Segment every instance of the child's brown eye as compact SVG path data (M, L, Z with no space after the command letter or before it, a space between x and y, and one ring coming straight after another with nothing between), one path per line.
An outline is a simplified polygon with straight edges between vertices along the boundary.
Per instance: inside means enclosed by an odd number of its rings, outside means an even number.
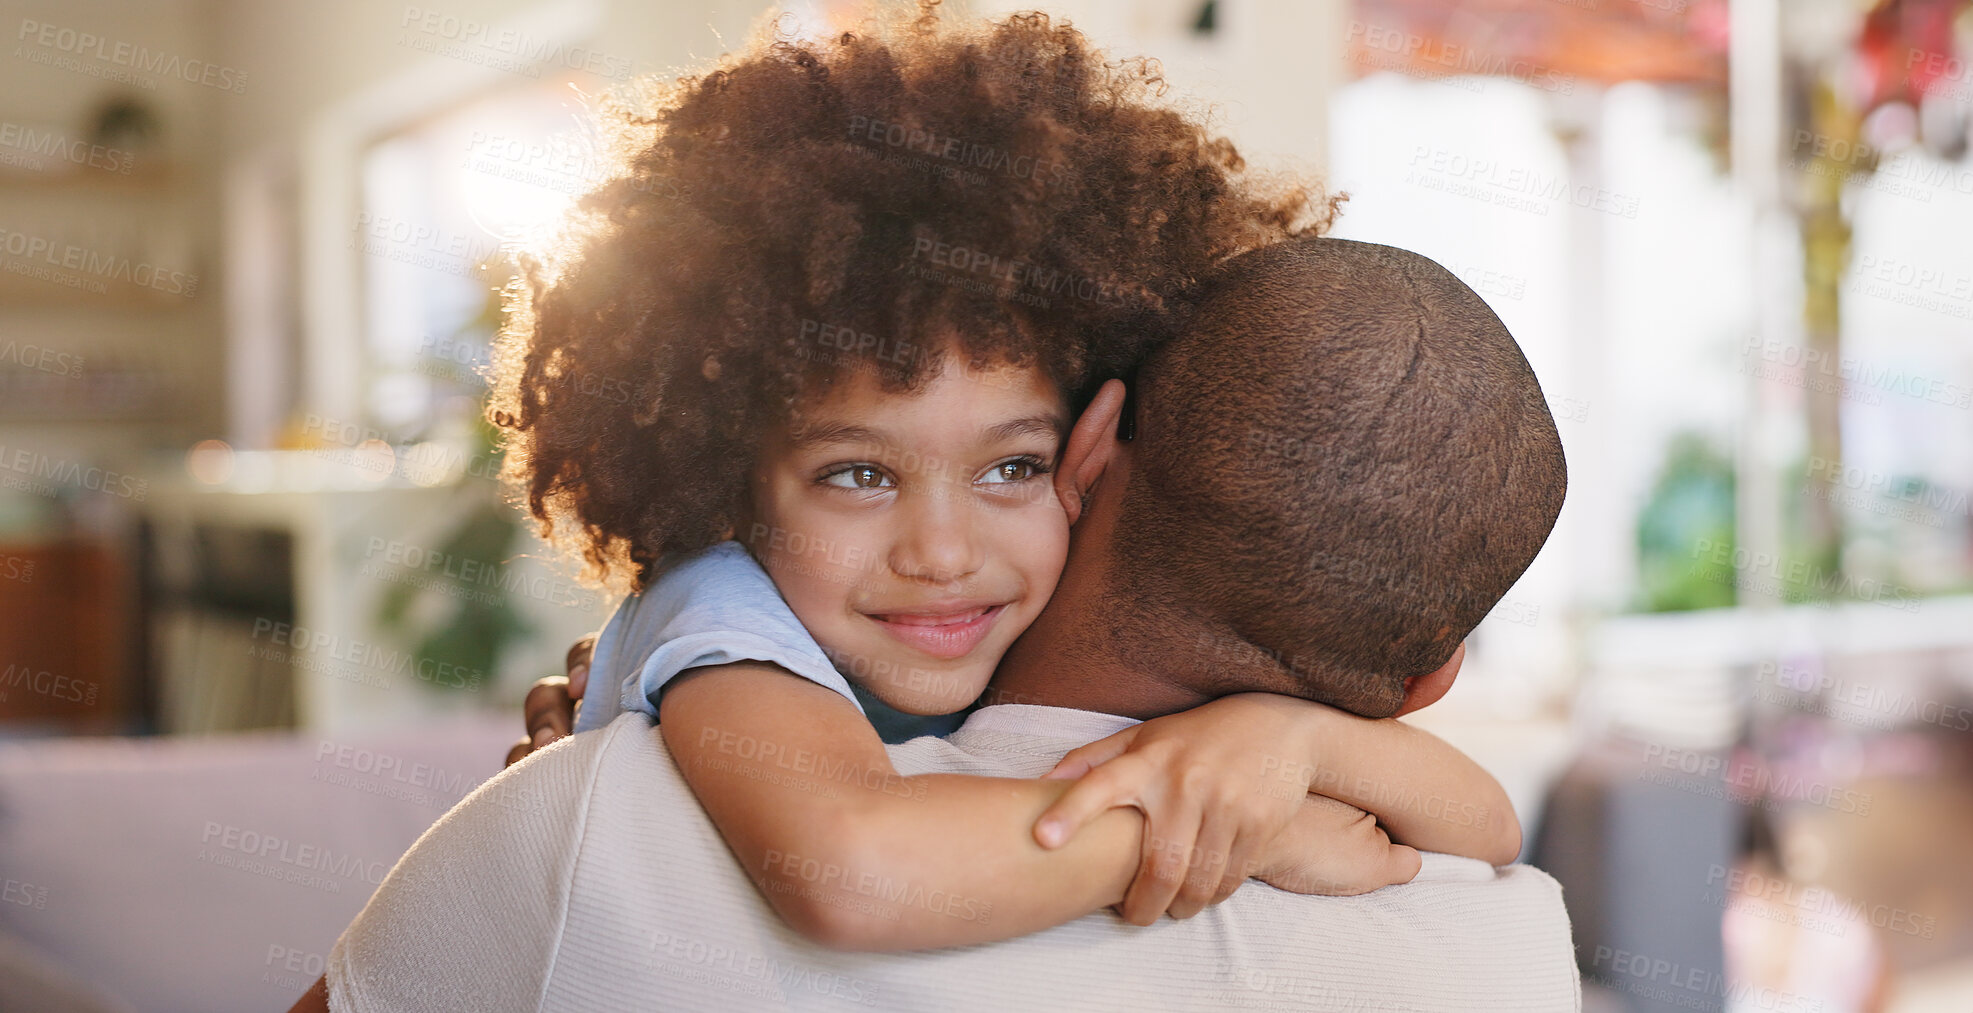
M1029 458L1017 458L994 465L982 476L981 481L986 484L1007 484L1025 481L1042 473L1039 462Z
M852 465L825 475L822 480L824 484L847 489L873 489L886 487L888 483L883 472L876 467L861 465Z

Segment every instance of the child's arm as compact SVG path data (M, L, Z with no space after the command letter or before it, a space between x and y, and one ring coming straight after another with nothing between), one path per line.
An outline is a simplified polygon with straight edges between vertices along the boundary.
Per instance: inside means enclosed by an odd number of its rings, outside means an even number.
M1009 938L1064 922L1123 900L1145 846L1144 817L1130 808L1092 813L1083 833L1057 851L1038 847L1030 830L1038 816L1072 787L1070 782L944 774L900 777L868 721L841 695L762 663L742 663L693 670L670 684L664 697L659 728L676 763L736 857L781 917L812 941L842 949L883 950L940 947ZM1359 892L1410 879L1417 867L1416 855L1358 824L1355 810L1309 807L1293 832L1259 856L1254 872L1289 889ZM1324 840L1337 854L1310 862Z
M1035 828L1036 839L1051 845L1074 839L1085 819L1116 806L1134 807L1148 814L1148 837L1200 842L1194 852L1167 854L1157 869L1147 850L1145 872L1131 887L1125 913L1169 910L1182 917L1222 898L1239 884L1202 870L1202 858L1231 853L1227 868L1239 869L1243 850L1271 837L1284 816L1281 804L1308 792L1339 800L1375 816L1395 841L1417 848L1476 858L1497 865L1511 863L1521 850L1521 828L1502 787L1472 760L1433 735L1398 721L1365 719L1321 704L1269 693L1243 693L1221 698L1186 712L1154 719L1068 753L1048 778L1077 778L1076 787L1052 806ZM1204 814L1218 813L1217 820L1202 820L1201 798L1212 800Z

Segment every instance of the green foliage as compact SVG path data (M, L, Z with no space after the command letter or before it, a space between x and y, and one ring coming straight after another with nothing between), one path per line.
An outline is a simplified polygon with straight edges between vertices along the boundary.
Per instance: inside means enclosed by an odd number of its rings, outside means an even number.
M1645 612L1664 612L1733 606L1737 602L1736 574L1730 562L1735 546L1735 478L1731 460L1705 437L1695 433L1683 433L1673 439L1650 499L1640 514L1637 525L1639 609Z

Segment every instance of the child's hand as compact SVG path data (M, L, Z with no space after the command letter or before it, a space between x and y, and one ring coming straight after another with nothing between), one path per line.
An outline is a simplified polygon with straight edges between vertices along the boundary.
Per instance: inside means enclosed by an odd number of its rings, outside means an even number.
M1387 886L1411 882L1421 867L1421 859L1416 849L1393 842L1371 814L1325 796L1308 794L1292 822L1270 844L1253 876L1273 886L1295 893L1341 896L1365 893Z
M1230 895L1250 875L1265 871L1289 879L1303 875L1289 860L1274 861L1273 841L1295 820L1307 796L1308 708L1317 705L1272 694L1250 693L1222 697L1192 710L1148 721L1067 753L1046 778L1081 778L1037 820L1033 835L1044 848L1060 847L1094 816L1112 807L1135 806L1147 816L1140 869L1127 892L1121 912L1126 920L1146 926L1167 910L1176 918L1186 918Z

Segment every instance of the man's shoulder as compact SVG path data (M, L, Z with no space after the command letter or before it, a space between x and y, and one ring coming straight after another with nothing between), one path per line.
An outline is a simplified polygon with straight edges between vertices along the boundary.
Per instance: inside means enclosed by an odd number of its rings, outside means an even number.
M621 714L601 728L566 736L498 773L467 796L439 822L469 813L510 813L518 808L532 812L555 808L561 816L573 816L584 805L607 764L627 758L653 759L662 754L662 742L652 733L656 723L646 714L631 712ZM503 826L514 822L503 818Z
M564 738L496 775L470 793L429 828L389 872L362 911L336 942L327 965L332 1008L339 1010L396 1009L412 993L468 1008L511 1008L518 997L542 994L566 909L589 810L605 765L616 756L629 756L641 771L654 769L649 759L634 754L656 740L644 715L626 714L605 728Z

